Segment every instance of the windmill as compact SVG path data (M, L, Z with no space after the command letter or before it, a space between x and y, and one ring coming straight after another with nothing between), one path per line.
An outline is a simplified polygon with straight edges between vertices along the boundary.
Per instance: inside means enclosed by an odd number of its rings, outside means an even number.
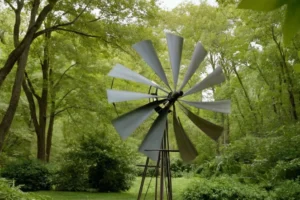
M152 43L150 40L144 40L132 46L137 52L152 69L165 85L164 87L129 69L118 63L107 75L114 78L118 78L147 85L160 91L160 93L142 93L109 89L107 91L108 102L112 103L143 99L147 99L152 100L146 104L120 116L112 121L113 125L122 138L125 139L132 133L147 119L156 111L159 115L154 121L139 148L139 151L147 156L144 174L149 166L149 158L157 162L157 168L161 167L160 195L160 199L163 199L164 193L164 177L167 177L167 188L166 186L167 199L172 199L172 187L171 182L169 153L176 150L169 150L168 131L168 114L172 112L172 116L175 136L180 155L184 162L191 162L198 154L194 146L185 131L177 114L178 108L203 132L213 140L217 140L222 133L223 128L198 116L186 107L187 105L201 109L210 110L215 112L226 113L230 113L230 100L207 102L190 101L183 99L189 95L194 94L208 88L221 83L225 80L221 67L217 67L212 73L189 89L183 90L184 88L206 56L207 52L199 41L196 45L191 60L184 77L182 83L178 86L181 57L183 46L183 38L167 32L166 36L173 78L173 86L171 87ZM142 189L144 182L143 177L138 199L140 199Z

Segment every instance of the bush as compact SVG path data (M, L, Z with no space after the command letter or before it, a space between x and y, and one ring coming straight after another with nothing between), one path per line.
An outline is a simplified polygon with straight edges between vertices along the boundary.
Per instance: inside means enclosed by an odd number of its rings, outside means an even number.
M290 161L294 159L296 159L300 157L300 145L299 147L300 139L300 135L298 134L300 130L300 124L295 125L283 126L277 130L273 131L275 132L269 133L274 135L274 137L270 137L263 140L262 139L263 142L258 147L259 151L258 156L259 156L268 160L269 162L270 167L274 167L277 163L279 161Z
M171 163L170 168L172 177L181 177L186 173L190 173L188 172L192 171L192 165L190 164L184 164L182 160L177 159L173 161L171 161Z
M213 160L209 162L204 163L197 168L196 173L201 175L203 177L210 178L208 177L214 176L218 176L222 174L222 173L230 175L234 174L238 174L241 170L241 164L238 162L232 159L226 155L222 155L224 156L218 156Z
M56 174L54 180L55 190L78 191L84 191L94 189L104 192L113 191L115 192L129 189L133 182L134 177L136 176L135 163L136 153L123 142L115 139L104 137L100 137L97 135L91 135L80 141L79 145L74 147L62 157L64 157L62 165Z
M87 169L87 165L86 162L85 162L80 159L76 158L76 155L72 155L74 154L70 152L69 153L65 155L65 159L62 161L63 163L54 175L53 178L53 185L55 190L64 191L85 191L88 187L88 178L86 173Z
M146 177L151 177L155 176L155 173L156 171L154 167L149 167L147 168ZM141 176L142 178L144 171L144 167L141 167L141 166L137 168L137 176Z
M25 193L20 190L19 187L14 187L12 183L12 181L9 181L3 178L0 178L0 200L39 200L44 200L49 199L35 194L29 193Z
M132 170L128 164L124 162L124 160L115 158L105 154L101 154L103 155L99 156L98 160L95 166L91 166L89 169L89 182L91 187L96 189L101 192L114 192L125 191L129 189L133 180L135 176L132 172Z
M299 178L300 178L300 159L298 158L297 158L290 161L278 161L276 165L270 172L270 175L271 173L273 179L280 181L285 179L290 180L295 180Z
M254 137L245 137L230 144L223 149L224 153L220 156L216 156L214 159L209 162L204 163L195 171L199 174L204 177L210 177L214 175L218 176L222 174L232 175L241 173L242 167L244 165L250 165L254 163L256 156L256 151L257 153L256 147L259 143L258 139Z
M189 187L187 189L183 194L183 200L203 200L201 199L210 200L233 200L237 199L250 200L264 200L268 198L267 192L260 188L256 186L252 185L246 185L239 182L233 178L226 176L221 177L217 177L212 179L201 179L195 182Z
M9 163L5 166L1 173L1 176L8 179L12 179L15 180L15 184L21 186L21 191L26 191L49 190L51 186L50 181L50 173L45 165L40 162L36 160L26 160L22 161L17 161Z
M273 199L278 200L299 200L300 198L300 185L298 182L292 181L287 181L283 182L278 186L274 189L273 194Z

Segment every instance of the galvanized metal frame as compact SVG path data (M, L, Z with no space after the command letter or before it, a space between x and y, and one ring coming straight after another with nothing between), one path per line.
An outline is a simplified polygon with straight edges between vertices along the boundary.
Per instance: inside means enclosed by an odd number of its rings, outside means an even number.
M138 195L137 200L142 200L143 198L146 199L147 193L148 192L146 192L143 197L143 192L145 180L147 177L147 171L149 167L155 167L155 190L154 199L157 200L163 200L166 195L166 200L172 200L173 198L172 187L172 177L170 167L170 152L179 152L179 150L170 150L169 147L169 140L168 123L166 123L166 128L164 132L163 140L161 145L161 149L148 149L144 151L159 151L159 158L158 158L156 166L149 166L149 157L146 158L146 161L144 166L143 164L144 169L140 186ZM151 182L148 183L151 184ZM138 165L141 166L143 165Z

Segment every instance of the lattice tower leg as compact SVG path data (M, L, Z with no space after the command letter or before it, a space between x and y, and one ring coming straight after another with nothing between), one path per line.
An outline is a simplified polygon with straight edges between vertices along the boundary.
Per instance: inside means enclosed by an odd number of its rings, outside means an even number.
M146 199L147 191L143 198L142 199L142 195L148 168L151 167L155 167L155 190L154 199L157 200L164 200L164 199L168 200L172 200L172 180L170 166L170 151L169 146L168 129L168 125L166 129L164 132L163 140L162 142L161 149L157 150L147 150L150 151L159 151L159 157L156 166L149 166L149 158L146 159L146 164L145 162L141 183L137 200L138 200ZM171 150L171 152L179 152L176 150Z

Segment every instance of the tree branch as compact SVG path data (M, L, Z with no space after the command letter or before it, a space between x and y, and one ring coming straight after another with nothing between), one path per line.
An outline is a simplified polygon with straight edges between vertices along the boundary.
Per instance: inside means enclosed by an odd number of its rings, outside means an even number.
M106 41L103 39L103 37L95 35L93 35L86 33L75 30L60 28L59 27L55 30L58 30L68 32L75 33L75 34L87 37L94 38L99 38L103 40L106 42L109 42L107 41Z
M28 87L25 79L24 81L23 79L22 86L28 101L30 112L31 119L33 120L34 127L37 133L38 128L39 130L39 125L36 114L36 108L35 103L33 98L32 93Z
M70 107L66 107L62 109L55 112L54 115L55 116L56 116L63 112L67 110L67 109L74 108L74 106L68 106Z
M17 10L8 0L4 0L5 2L6 3L7 3L12 10L16 11Z
M55 29L57 30L64 31L73 33L83 36L92 38L96 38L100 39L104 42L113 46L114 46L120 50L132 56L132 54L119 45L119 44L111 42L111 41L105 39L101 36L88 34L86 33L75 30L60 28Z
M17 1L17 9L14 10L15 14L15 22L13 32L14 47L16 48L19 44L20 24L21 26L21 11L23 8L24 4L24 0L20 1Z
M76 106L72 105L74 106L68 106L64 108L62 108L62 109L55 112L55 116L69 109L75 109L86 110L94 112L97 112L95 110L85 107Z
M36 32L35 36L33 37L35 38L45 33L50 32L57 30L58 30L59 27L62 27L71 25L75 23L86 10L88 6L91 1L89 1L89 2L81 12L71 21L63 24L59 24L48 28L46 28L43 30Z
M76 121L71 114L67 108L67 110L68 114L73 122L78 129L79 127L76 122Z
M38 9L40 5L40 0L34 0L32 4L32 7L30 17L29 23L28 30L35 24L36 20L36 16L38 12Z
M58 85L62 79L70 69L76 65L78 63L76 63L72 65L66 69L60 77L58 81L53 85L53 88L56 88L57 85L58 87Z
M62 101L73 91L77 89L78 88L74 88L70 90L57 102L59 103L56 103L56 107L58 108Z
M27 32L25 36L21 42L9 55L4 65L0 70L0 88L7 76L11 71L14 65L24 52L27 48L29 48L34 38L34 36L37 31L47 16L49 12L51 12L55 4L58 0L52 0L50 4L47 5L43 8L33 26L30 27Z
M36 92L32 84L26 71L25 72L25 76L29 86L31 92L38 101L42 98L36 93Z

